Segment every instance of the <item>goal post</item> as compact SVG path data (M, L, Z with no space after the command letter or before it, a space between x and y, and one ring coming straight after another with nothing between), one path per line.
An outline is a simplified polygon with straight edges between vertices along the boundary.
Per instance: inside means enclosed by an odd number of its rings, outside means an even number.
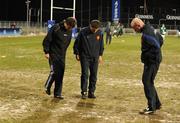
M76 5L75 7L76 3L76 0L73 0L73 8L72 8L58 7L53 5L53 0L51 0L51 8L50 6L51 10L50 9L51 13L50 11L51 16L50 14L50 20L53 20L53 9L55 9L68 10L73 11L73 17L75 17L75 11Z

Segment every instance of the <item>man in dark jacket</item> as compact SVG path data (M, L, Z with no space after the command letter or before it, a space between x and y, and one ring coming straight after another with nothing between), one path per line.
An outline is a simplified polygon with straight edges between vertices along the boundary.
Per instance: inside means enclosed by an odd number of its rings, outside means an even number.
M87 94L88 78L89 76L89 83L88 98L96 98L94 94L96 87L97 75L98 67L98 63L101 62L102 62L102 57L104 48L103 37L102 31L99 29L100 25L100 22L97 20L92 20L89 27L86 27L81 30L74 44L74 54L76 55L76 59L79 61L80 59L81 67L81 89L82 99L86 99L87 98ZM89 75L88 70L89 72L90 70L90 78Z
M106 26L105 33L106 31L106 45L109 44L111 44L112 36L111 23L112 22L108 22Z
M131 27L137 32L141 32L142 33L141 42L141 52L142 50L141 56L141 60L143 64L144 62L144 69L142 79L142 83L143 81L145 95L148 101L148 107L141 112L139 113L147 114L151 114L155 112L157 110L161 108L161 103L158 96L157 92L154 85L154 80L159 68L160 62L161 64L162 56L161 51L161 47L163 43L163 39L159 33L155 31L153 27L149 24L144 24L144 23L141 19L137 18L134 18L131 23Z
M55 81L54 96L56 98L63 99L62 94L61 96L62 89L63 79L65 67L65 61L66 51L70 43L72 34L72 28L75 26L76 22L75 18L71 17L66 18L64 21L54 25L49 31L43 41L43 47L45 55L45 57L49 60L50 68L51 70L48 78L45 84L45 90L48 95L50 95L50 90L53 82Z

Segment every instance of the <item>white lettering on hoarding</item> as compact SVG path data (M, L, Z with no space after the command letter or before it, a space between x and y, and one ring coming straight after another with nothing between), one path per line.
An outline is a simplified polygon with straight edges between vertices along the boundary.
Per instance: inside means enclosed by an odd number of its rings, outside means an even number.
M169 20L180 20L180 16L174 16L166 15L166 19Z
M116 1L114 5L114 19L117 19L118 17L118 1Z
M135 17L142 19L154 19L153 15L142 15L136 14Z

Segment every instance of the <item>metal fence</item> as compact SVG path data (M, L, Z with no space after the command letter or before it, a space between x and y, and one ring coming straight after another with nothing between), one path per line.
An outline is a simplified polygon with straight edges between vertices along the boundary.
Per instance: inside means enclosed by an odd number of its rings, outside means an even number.
M38 34L47 33L47 23L43 23L43 25L41 25L38 23L32 22L28 24L26 23L28 22L22 21L0 21L0 28L20 28L21 32L21 35L25 35L32 34L32 35L34 34Z
M47 28L47 23L43 23L43 25L41 25L38 23L32 22L28 24L27 23L26 21L0 21L0 28L20 28L21 32L20 34L23 35L35 35L46 34L48 29ZM177 30L180 29L180 25L176 25L176 26L175 28L174 25L166 25L166 29L169 30L175 30L176 27L176 31ZM127 24L129 23L125 24L124 25L124 33L131 33L133 32L129 25ZM159 30L161 25L156 24L152 24L152 25L155 29ZM102 22L102 29L104 32L107 22Z

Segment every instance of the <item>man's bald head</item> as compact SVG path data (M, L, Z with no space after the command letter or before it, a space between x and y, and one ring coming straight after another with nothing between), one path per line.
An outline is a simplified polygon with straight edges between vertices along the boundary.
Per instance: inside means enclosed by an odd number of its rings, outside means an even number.
M144 23L141 19L137 18L134 18L131 22L131 26L136 32L140 32L142 28L143 28L145 24Z

